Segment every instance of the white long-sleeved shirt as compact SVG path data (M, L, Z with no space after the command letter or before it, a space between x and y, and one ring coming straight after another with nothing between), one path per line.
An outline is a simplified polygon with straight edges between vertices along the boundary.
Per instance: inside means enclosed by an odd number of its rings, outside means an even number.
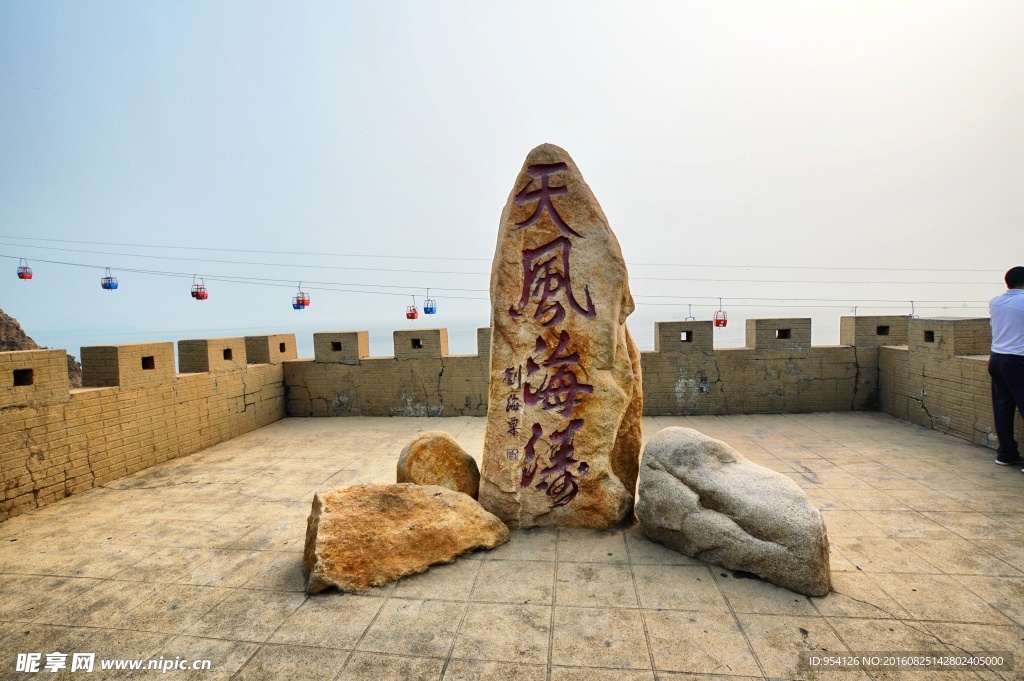
M1009 289L1003 294L992 299L989 306L992 331L992 341L991 352L1000 354L1017 355L1024 355L1024 289Z

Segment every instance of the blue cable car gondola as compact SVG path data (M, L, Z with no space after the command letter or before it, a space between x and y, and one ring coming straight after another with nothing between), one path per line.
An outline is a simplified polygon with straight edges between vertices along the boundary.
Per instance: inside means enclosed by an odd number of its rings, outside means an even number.
M105 269L105 276L101 278L101 287L105 290L116 290L118 287L117 279L111 275L110 267Z
M429 289L427 289L427 297L425 300L423 305L424 313L430 315L436 314L437 310L436 301L429 297Z

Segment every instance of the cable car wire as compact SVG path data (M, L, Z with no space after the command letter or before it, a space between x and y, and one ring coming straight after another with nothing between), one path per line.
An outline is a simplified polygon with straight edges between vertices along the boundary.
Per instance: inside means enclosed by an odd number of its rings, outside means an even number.
M85 254L204 263L331 270L343 270L400 273L483 276L490 276L490 272L471 272L382 268L358 267L333 265L293 264L273 262L244 261L128 253L41 246L25 246L0 241L0 245ZM631 276L630 281L698 282L715 283L733 282L747 283L824 284L840 285L861 284L899 285L992 285L992 282L936 281L855 281L833 280L781 279L702 278L696 277L659 277ZM444 289L440 287L431 287L440 290L472 290L470 289Z
M184 246L141 244L17 236L0 234L0 239L10 239L56 243L72 243L99 246L110 246L188 250L287 255L341 257L395 259L490 262L491 258L478 258L451 256L438 256L350 253L302 252L259 249L245 249L204 246ZM783 269L837 271L879 271L1002 273L1003 270L971 268L938 268L843 266L806 266L731 264L679 263L628 262L627 266L692 267L744 269Z
M813 307L842 308L855 304L878 309L890 307L883 305L866 305L866 303L886 303L899 304L894 309L904 308L910 301L897 299L847 299L780 297L776 298L736 296L725 298L731 307L767 307L790 308ZM173 272L136 268L116 267L116 271L149 275L180 278L201 277L219 282L266 286L292 289L294 280L231 276L200 273ZM415 287L403 287L390 285L350 284L338 282L307 282L309 290L384 295L406 297L409 293L348 288L352 286L402 288L416 291ZM986 301L966 300L914 300L926 309L949 309L954 306L958 309L981 309ZM649 294L634 294L634 298L647 298L670 299L681 301L706 300L721 300L718 296ZM96 265L34 258L35 262L91 269L106 269ZM450 299L489 301L489 297L449 295ZM685 303L641 302L645 306L663 306L676 307ZM467 292L489 293L486 289L446 289ZM17 256L0 254L2 258L20 260ZM804 305L785 305L789 302L805 301ZM808 303L840 303L837 305L817 305ZM746 303L740 301L762 301L754 303ZM980 307L966 307L970 304L975 304Z

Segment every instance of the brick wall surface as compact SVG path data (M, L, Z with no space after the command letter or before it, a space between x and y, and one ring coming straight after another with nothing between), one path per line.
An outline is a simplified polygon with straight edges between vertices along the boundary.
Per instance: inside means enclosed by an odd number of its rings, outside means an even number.
M879 410L912 422L994 448L996 444L992 407L990 378L987 371L988 354L991 342L991 331L988 319L940 319L912 319L909 324L907 345L879 348ZM1018 413L1016 426L1019 440L1024 427Z
M769 319L748 321L748 349L713 349L713 327L711 321L665 322L656 324L654 352L641 353L645 414L724 414L785 411L798 412L874 409L876 405L878 362L877 343L864 348L840 346L811 347L811 319ZM364 331L323 333L314 335L315 359L284 362L290 416L394 415L486 415L490 329L478 330L478 355L456 357L447 353L447 333L444 328L394 332L394 357L368 357L368 334ZM906 317L878 317L893 328L906 339Z
M315 359L284 362L284 371L289 415L298 416L425 416L486 415L489 365L489 328L478 332L478 355L449 355L446 328L394 331L395 357L368 357L368 332L337 332L314 335ZM340 349L332 351L332 343L340 343Z
M261 336L245 336L245 343L247 362L251 364L260 364L269 363L276 364L288 360L297 359L297 348L294 334L274 334Z
M104 381L123 374L128 385L68 390L65 351L40 351L0 353L0 380L4 380L6 366L21 368L30 363L36 378L30 394L0 382L0 521L164 461L191 453L284 418L285 412L283 373L280 364L254 365L211 373L173 374L173 357L159 351L171 343L130 346L106 346L95 352L83 353L83 371L94 361L108 362ZM158 372L168 361L172 372L168 380L147 380L149 372ZM154 357L155 369L142 369L142 357Z
M68 399L69 384L66 351L62 350L39 350L0 352L0 409L14 405L58 402Z
M231 338L197 339L178 341L178 368L181 373L196 373L243 368L247 363L245 339L241 337Z
M174 348L173 343L146 343L103 346L89 346L81 348L81 359L83 367L83 387L106 387L117 386L123 389L156 385L173 380L175 375Z

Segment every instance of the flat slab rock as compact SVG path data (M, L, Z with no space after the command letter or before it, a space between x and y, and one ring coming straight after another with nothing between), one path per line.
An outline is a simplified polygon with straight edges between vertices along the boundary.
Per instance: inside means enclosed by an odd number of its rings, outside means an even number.
M674 427L662 430L645 446L640 468L636 514L645 533L652 539L689 556L731 569L753 573L775 584L806 595L826 596L831 588L828 539L824 522L801 488L788 477L747 460L728 445L691 429Z
M507 542L510 536L508 528L498 519L465 494L434 485L404 484L390 485L371 484L317 491L308 521L304 557L308 593L317 593L333 586L345 591L360 591L383 585L407 575L422 572L434 564L450 563L458 556L480 548L491 549Z

